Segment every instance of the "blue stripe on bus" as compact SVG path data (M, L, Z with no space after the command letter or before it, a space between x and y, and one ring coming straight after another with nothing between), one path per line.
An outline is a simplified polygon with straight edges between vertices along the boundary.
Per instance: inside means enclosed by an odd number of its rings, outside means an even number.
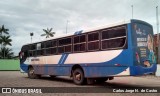
M63 53L58 63L59 64L61 64L63 58L65 54Z
M66 60L69 54L65 54L64 58L61 64L65 64L64 63Z
M63 53L58 63L59 64L64 64L64 63L66 60L69 54L67 54Z

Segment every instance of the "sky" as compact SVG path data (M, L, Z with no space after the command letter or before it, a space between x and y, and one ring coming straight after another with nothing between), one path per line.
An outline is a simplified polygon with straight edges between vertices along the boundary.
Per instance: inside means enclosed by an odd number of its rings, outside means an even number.
M79 30L83 30L96 27L97 26L106 25L122 21L127 21L131 19L132 17L132 9L131 5L133 5L133 18L145 21L153 25L154 33L157 33L156 16L156 6L159 6L159 20L160 18L160 0L0 0L0 26L5 25L5 27L9 29L9 32L13 41L12 42L12 46L9 48L12 48L15 54L16 55L17 55L23 45L31 42L30 32L33 32L34 34L32 42L43 40L45 40L45 37L39 36L44 33L42 29L53 28L54 33L55 32L56 32L55 36L61 35L62 34L66 34L66 29L67 21L68 21L67 33L73 33Z

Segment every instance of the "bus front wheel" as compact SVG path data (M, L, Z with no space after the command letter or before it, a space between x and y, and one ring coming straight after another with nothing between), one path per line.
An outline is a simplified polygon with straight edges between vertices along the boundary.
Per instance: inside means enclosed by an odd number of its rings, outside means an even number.
M28 77L31 79L36 79L40 78L40 75L35 74L34 69L33 67L29 67L28 73Z
M83 69L78 68L74 70L73 71L72 75L73 73L73 80L75 84L80 85L84 84L85 78L84 79L84 74L82 70Z

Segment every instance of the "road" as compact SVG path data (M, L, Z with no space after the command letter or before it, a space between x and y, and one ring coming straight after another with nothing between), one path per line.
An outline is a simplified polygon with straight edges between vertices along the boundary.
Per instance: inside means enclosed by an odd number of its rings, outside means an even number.
M18 71L0 71L0 87L62 87L76 87L74 88L83 87L89 87L93 88L98 87L102 87L106 89L117 87L119 88L126 87L131 87L129 88L136 87L144 87L148 88L152 87L160 87L160 80L156 79L147 78L141 77L115 77L115 79L113 80L111 80L101 84L88 85L78 86L80 85L75 85L72 80L68 77L61 77L51 78L46 76L41 78L42 79L29 79L27 76L27 74L21 73ZM121 95L132 96L134 94L139 95L144 95L144 93L131 93L133 94L128 93L92 93L81 93L82 94L80 95L92 96L90 95L97 96L96 94L101 94L101 96L106 96L106 94L112 95L116 95L118 94L121 96ZM67 95L67 96L71 94L75 96L79 96L80 94L80 93L54 93L54 95L58 95L59 96L63 95ZM159 93L146 93L145 96L150 96L159 95ZM27 96L28 95L32 96L34 94L23 94L23 95ZM53 93L44 93L48 95L53 95ZM22 96L22 94L17 94L16 95L20 96L18 95ZM41 96L45 94L42 94L38 96ZM0 94L1 95L6 95L6 94Z

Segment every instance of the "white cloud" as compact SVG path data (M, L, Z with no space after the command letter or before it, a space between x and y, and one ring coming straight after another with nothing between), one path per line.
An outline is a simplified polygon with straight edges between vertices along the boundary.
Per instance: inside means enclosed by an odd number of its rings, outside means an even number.
M69 21L68 28L68 32L74 32L78 30L82 30L89 27L93 27L100 26L100 25L114 23L118 21L122 21L126 20L131 19L132 15L131 14L131 5L133 5L133 15L135 19L140 19L145 21L153 25L154 31L156 34L156 6L160 4L159 0L104 0L80 0L82 1L76 0L0 0L0 7L1 5L0 12L0 25L4 24L6 27L10 29L10 33L13 40L12 45L14 51L15 51L16 55L20 50L21 46L26 43L30 42L30 37L29 33L34 31L34 34L33 41L40 40L45 37L41 37L39 36L43 33L42 29L49 28L53 27L53 31L55 31L57 35L60 34L65 33L66 23L68 19ZM160 7L159 5L159 9L160 11ZM159 11L159 15L160 17L160 13Z

